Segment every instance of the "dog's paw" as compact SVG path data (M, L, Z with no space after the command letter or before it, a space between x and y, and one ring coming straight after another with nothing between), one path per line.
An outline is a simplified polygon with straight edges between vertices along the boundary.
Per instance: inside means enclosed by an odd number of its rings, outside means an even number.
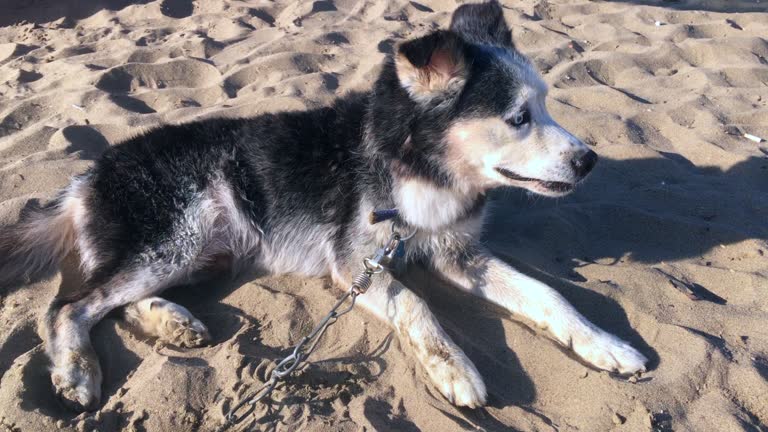
M574 341L573 349L576 353L585 360L596 367L605 370L622 374L633 374L639 372L645 371L645 366L647 362L647 358L627 343L617 337L605 332L598 332L586 338L581 343Z
M185 309L181 310L169 310L164 318L160 328L159 337L162 341L166 342L175 346L191 348L199 347L208 344L211 340L209 331L204 324L193 316Z
M100 401L102 376L98 361L94 355L73 351L64 355L64 359L52 369L51 378L55 393L65 407L77 412L91 411L96 409Z
M487 393L486 387L481 376L471 361L462 353L456 353L448 357L433 357L423 363L429 376L436 386L448 401L455 405L476 408L485 405Z

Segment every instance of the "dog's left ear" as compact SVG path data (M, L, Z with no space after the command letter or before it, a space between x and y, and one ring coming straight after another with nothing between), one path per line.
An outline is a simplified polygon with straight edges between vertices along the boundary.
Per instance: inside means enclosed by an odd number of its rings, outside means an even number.
M457 8L452 17L450 29L472 43L491 45L514 49L514 46L509 28L504 18L501 5L495 0L484 3L465 4Z
M465 42L455 34L449 31L436 31L426 36L405 42L399 46L395 61L397 75L401 84L416 102L426 102L438 96L449 96L457 94L463 87L468 73L467 64L465 57Z

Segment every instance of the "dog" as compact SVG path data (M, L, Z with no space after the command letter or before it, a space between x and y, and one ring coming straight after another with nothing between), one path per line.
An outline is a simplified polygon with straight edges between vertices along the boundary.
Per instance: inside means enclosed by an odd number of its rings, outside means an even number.
M568 194L590 173L598 155L552 119L545 106L547 88L529 59L516 49L499 3L491 2L458 6L448 27L404 42L385 61L371 91L349 93L328 107L299 112L284 112L239 119L208 119L186 124L162 126L114 146L48 204L26 213L18 223L0 229L0 289L18 285L52 274L65 257L75 256L84 282L75 293L56 296L43 320L45 347L51 363L53 389L66 406L77 411L94 410L100 403L102 373L88 333L111 310L123 308L125 319L145 333L177 346L197 347L211 340L206 326L183 307L155 296L169 287L186 284L224 262L233 274L249 271L331 277L336 285L349 288L364 259L390 238L389 223L369 224L369 216L373 210L398 209L394 224L401 233L415 231L401 259L404 265L423 264L439 277L549 331L552 338L597 368L629 375L644 370L647 359L627 343L592 324L552 288L521 273L489 252L479 241L486 213L486 195L491 189L515 187L552 198ZM479 371L442 328L423 300L390 273L379 274L358 303L392 327L445 398L457 406L478 407L486 403L487 391Z

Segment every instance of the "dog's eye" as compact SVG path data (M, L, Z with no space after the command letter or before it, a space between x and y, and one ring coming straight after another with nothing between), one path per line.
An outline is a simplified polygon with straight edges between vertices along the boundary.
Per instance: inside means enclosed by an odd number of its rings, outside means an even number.
M506 121L514 127L519 127L530 122L531 118L528 110L522 110Z

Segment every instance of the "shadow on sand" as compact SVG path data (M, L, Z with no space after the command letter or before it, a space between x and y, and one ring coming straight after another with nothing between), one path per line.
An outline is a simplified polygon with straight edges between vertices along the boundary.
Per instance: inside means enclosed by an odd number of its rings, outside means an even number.
M88 17L102 10L118 11L132 5L151 3L153 0L92 0L88 1L74 0L48 0L29 2L14 0L0 0L0 27L24 22L42 24L65 18L61 26L66 27L71 26L73 21ZM174 18L182 18L190 16L193 11L193 0L161 0L161 13L166 16Z
M677 10L690 10L705 11L727 13L761 12L768 12L768 4L763 0L758 1L756 0L609 0L611 1L620 2L637 5L665 7Z

